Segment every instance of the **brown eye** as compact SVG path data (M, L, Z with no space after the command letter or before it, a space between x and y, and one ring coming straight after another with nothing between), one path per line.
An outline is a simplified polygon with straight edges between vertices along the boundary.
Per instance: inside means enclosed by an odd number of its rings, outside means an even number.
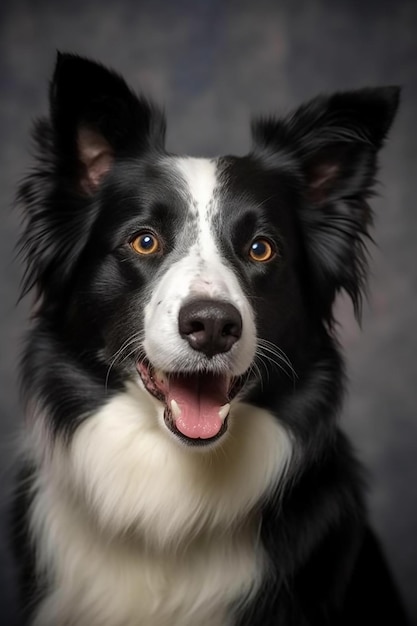
M275 252L271 244L267 239L263 238L258 238L253 241L250 247L249 252L249 256L253 261L258 262L266 262L270 260L275 256Z
M132 240L130 244L134 251L139 254L144 255L152 255L160 251L161 246L159 240L153 233L149 232L142 232Z

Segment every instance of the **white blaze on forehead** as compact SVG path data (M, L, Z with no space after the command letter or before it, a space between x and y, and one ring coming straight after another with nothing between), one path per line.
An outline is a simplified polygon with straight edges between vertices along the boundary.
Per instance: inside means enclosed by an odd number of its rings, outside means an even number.
M177 158L174 163L185 185L187 201L189 205L188 209L196 220L197 234L195 243L190 247L190 256L195 256L196 260L204 263L203 270L197 274L191 285L191 291L204 294L211 297L221 296L221 291L225 297L230 295L226 284L222 277L226 271L216 239L216 235L213 225L213 217L220 209L216 192L218 185L218 166L215 160L199 158Z
M202 221L207 215L208 208L213 205L214 197L214 193L217 186L217 161L209 159L184 157L185 158L175 158L174 162L174 166L186 185L187 191L190 195L192 200L192 204L189 208L192 213L197 213Z

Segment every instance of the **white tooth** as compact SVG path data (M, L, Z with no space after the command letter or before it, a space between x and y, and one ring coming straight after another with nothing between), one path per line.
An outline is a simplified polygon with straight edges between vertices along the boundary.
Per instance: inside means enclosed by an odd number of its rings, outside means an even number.
M228 415L230 410L230 403L227 403L220 408L219 413L219 417L220 417L222 421L224 421Z
M174 420L176 420L180 417L181 413L181 411L179 406L177 402L173 399L172 399L170 405L171 403L171 409Z

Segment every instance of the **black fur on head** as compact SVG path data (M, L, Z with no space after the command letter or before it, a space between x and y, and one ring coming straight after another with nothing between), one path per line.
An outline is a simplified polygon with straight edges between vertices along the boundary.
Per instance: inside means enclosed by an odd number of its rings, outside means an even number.
M306 257L311 281L312 299L320 306L319 315L331 323L332 317L332 305L337 292L343 288L352 298L356 314L360 315L361 297L365 284L367 266L365 244L372 215L367 200L371 196L377 165L377 152L381 147L397 110L400 91L398 87L370 88L318 97L300 107L284 119L265 119L253 123L254 152L269 160L290 153L304 184L304 200L300 216L306 244Z
M147 100L134 94L119 75L92 61L70 54L59 54L50 88L50 117L37 122L34 133L38 156L37 167L21 187L18 198L25 206L25 226L20 246L27 265L23 282L23 296L34 287L45 306L61 300L59 294L67 293L70 280L82 256L98 212L96 191L115 160L131 160L152 152L164 151L165 121L163 113ZM318 316L332 322L332 305L337 292L343 288L351 296L355 309L359 314L366 273L365 241L371 221L371 212L367 201L372 192L377 165L377 155L394 117L399 102L399 90L396 86L337 93L329 97L318 97L281 119L264 119L253 123L253 155L270 168L276 164L278 171L284 159L292 167L293 183L303 190L301 204L296 208L305 246L306 287Z

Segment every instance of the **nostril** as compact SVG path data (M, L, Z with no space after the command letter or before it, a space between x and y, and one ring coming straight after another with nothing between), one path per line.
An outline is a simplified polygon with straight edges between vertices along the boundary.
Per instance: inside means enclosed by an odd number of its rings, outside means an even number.
M205 328L204 323L200 321L191 321L190 324L190 333L204 332Z
M239 327L234 323L228 323L223 327L222 332L222 336L233 336L239 338L241 334L241 328Z

